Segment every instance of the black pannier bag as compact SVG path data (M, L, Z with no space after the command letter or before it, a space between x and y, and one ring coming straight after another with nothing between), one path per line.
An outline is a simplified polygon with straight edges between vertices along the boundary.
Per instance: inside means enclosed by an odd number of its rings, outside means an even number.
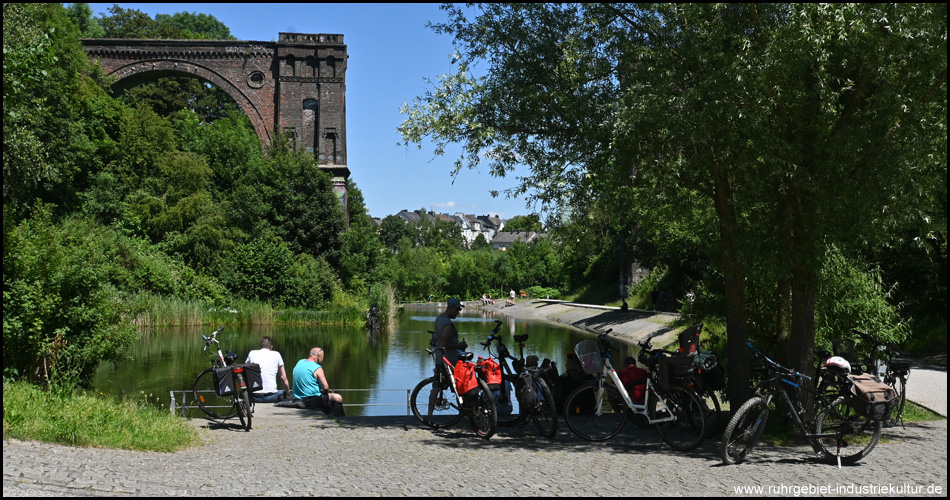
M874 420L881 420L888 417L898 402L897 395L894 389L880 381L873 375L867 374L849 376L849 379L853 382L849 399L856 411L860 414Z
M538 398L534 382L534 378L532 374L528 372L523 372L516 376L516 395L518 399L522 414L525 414L527 408L532 408L537 405Z
M716 366L711 369L701 370L699 374L703 385L706 390L713 391L721 390L725 387L724 372L722 366L717 364Z
M248 363L250 364L236 365L234 366L240 366L244 368L244 372L246 387L249 392L257 392L263 390L263 383L261 369L260 365L256 363Z
M910 371L910 364L909 360L900 358L890 360L889 367L896 375L908 375Z
M215 388L218 396L232 396L236 391L236 379L233 373L233 365L214 369L213 368L214 374Z

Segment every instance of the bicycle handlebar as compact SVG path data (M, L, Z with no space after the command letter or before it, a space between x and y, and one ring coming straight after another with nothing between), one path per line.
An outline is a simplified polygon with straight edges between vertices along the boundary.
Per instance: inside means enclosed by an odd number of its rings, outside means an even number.
M202 334L201 337L205 340L205 345L204 350L213 343L218 343L220 344L216 337L219 333L225 329L225 326L223 326L213 332L209 337Z
M876 340L870 333L855 329L850 329L851 332L872 343L873 343L875 348L879 346L885 347L885 353L892 357L900 356L900 353L896 349L896 344L892 342L884 342Z
M746 342L747 346L752 350L754 355L762 358L771 368L784 374L800 378L808 381L812 380L812 378L795 370L783 366L770 359L763 353L749 342Z

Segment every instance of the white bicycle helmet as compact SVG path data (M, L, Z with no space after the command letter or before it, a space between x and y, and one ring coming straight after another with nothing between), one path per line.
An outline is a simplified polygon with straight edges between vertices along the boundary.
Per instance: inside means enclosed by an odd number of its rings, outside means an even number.
M847 360L839 356L832 356L825 361L823 367L835 376L844 377L850 374L851 370L851 365Z

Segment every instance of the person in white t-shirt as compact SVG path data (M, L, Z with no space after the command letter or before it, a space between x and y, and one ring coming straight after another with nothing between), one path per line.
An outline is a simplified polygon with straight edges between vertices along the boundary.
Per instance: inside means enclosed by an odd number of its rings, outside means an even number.
M293 390L287 378L283 360L279 352L273 350L273 340L265 335L260 342L260 349L251 351L247 357L246 363L257 363L261 366L262 387L261 391L251 393L252 400L257 403L272 403L278 401L279 393L277 389L277 382L276 378L279 374L287 392Z

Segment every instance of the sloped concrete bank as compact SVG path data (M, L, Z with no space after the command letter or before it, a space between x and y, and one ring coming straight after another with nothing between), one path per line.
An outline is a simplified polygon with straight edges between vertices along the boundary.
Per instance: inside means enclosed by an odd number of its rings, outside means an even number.
M477 302L468 302L467 307L477 307L520 319L528 319L552 322L594 334L610 329L612 337L631 344L643 339L652 338L654 347L661 347L676 343L676 331L669 325L678 318L677 314L671 313L636 310L622 311L616 307L590 305L556 300L539 299L537 300L522 300L511 306L506 306L504 300L488 305L481 305Z

